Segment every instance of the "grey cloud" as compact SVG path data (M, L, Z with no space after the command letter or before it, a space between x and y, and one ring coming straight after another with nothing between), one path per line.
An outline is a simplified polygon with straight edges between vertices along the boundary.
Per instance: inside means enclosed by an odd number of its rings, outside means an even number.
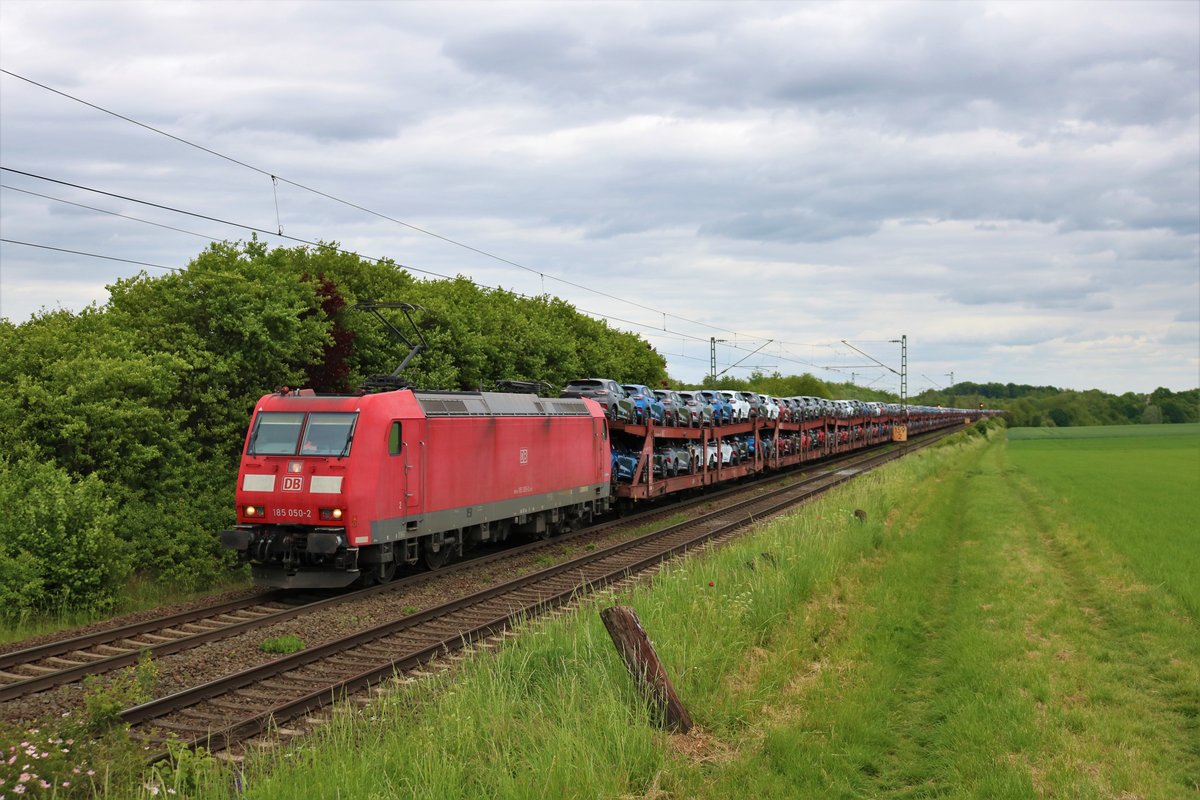
M922 358L953 358L961 369L994 370L976 377L1051 382L1036 355L1014 350L1113 320L1169 319L1195 282L1200 202L1196 4L239 4L239 23L212 6L9 4L1 23L8 66L298 181L546 272L741 331L749 325L797 342L879 327L913 332L964 317L993 323L974 349L914 349ZM38 171L273 229L275 195L267 178L3 81L5 160L38 166ZM282 224L291 233L442 272L539 292L538 278L282 185L278 191ZM5 234L111 255L180 264L201 249L193 239L53 205L29 209L4 197ZM3 313L21 317L25 295L11 283L31 276L31 257L5 245ZM737 309L726 291L692 291L698 279L720 288L730 273L771 276L739 287ZM35 270L83 284L90 265L45 260ZM987 367L993 327L1021 332L1000 336L1013 349ZM1167 374L1179 353L1147 355L1142 372ZM781 289L777 276L802 275L824 287ZM861 284L886 278L904 291L861 292Z
M1193 356L1200 354L1200 330L1194 325L1172 325L1167 330L1166 334L1159 338L1158 341L1161 345L1191 347Z
M484 76L492 82L502 79L525 85L537 85L542 91L553 91L558 88L575 86L574 77L592 63L594 57L582 48L582 42L573 32L559 28L539 27L491 31L445 42L442 54L466 72Z
M745 213L701 225L697 233L702 236L718 236L736 239L763 240L786 242L822 242L854 236L868 236L880 228L880 220L838 217L809 209L795 209Z
M1112 308L1111 300L1098 296L1103 289L1093 280L1080 281L1074 280L1064 282L1033 273L1011 273L1001 264L988 269L989 279L979 280L979 270L972 272L975 277L955 287L943 296L946 300L972 306L1016 303L1029 308L1046 309L1075 309L1083 311L1097 311Z

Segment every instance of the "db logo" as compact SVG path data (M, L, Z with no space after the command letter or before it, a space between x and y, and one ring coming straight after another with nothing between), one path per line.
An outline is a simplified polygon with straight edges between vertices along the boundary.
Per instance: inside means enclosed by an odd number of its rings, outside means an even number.
M519 460L520 464L527 464L529 460L528 449L522 448L519 452Z
M284 476L282 480L282 491L299 492L303 489L303 476Z

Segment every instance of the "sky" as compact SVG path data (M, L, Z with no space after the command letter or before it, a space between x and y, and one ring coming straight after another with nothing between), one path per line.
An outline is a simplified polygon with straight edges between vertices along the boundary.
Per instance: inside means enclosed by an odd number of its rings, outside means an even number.
M709 372L714 338L719 372L745 378L754 369L899 390L900 336L907 337L909 394L962 381L996 381L1122 392L1200 386L1200 2L483 3L99 2L4 0L0 11L0 254L0 315L18 324L43 311L105 303L107 283L185 266L213 240L246 240L254 227L270 245L329 240L359 254L530 295L553 294L652 343L678 381L694 384Z

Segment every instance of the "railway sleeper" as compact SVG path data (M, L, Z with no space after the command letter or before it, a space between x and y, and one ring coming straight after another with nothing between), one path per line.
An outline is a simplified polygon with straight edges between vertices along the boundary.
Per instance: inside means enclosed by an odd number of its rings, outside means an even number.
M204 702L204 707L213 707L219 709L223 709L242 717L255 713L259 710L261 704L236 703L222 697L218 697L209 699ZM229 719L225 717L222 719Z
M195 735L202 735L209 731L210 726L185 725L178 722L171 722L160 719L156 719L151 723L153 727ZM172 737L157 737L161 740L165 741Z
M178 628L174 627L159 630L160 635L168 637L169 640L174 641L190 638L193 634Z
M67 668L74 668L88 662L71 660L60 656L55 656L44 659L48 663L52 663Z
M42 666L35 664L22 664L20 668L33 671L40 675L53 674L61 671L60 669ZM21 676L20 680L26 680L31 676Z
M413 635L411 631L403 634L390 634L374 641L368 646L377 648L381 647L393 651L397 649L409 649L414 646L427 641L419 636Z
M195 719L200 722L211 722L226 723L228 720L228 716L224 715L208 713L195 708L187 708L178 712L179 716L188 719Z
M414 632L424 633L428 633L439 639L443 639L450 635L456 635L462 632L464 628L462 624L448 623L443 622L439 623L430 622L424 623L414 629Z
M293 690L324 686L329 682L326 679L318 676L310 677L299 675L289 675L285 677L278 676L272 680L272 685L279 686L284 689Z
M354 655L344 654L342 655L332 656L322 659L321 664L328 664L337 667L344 667L348 669L358 669L375 664L377 659L369 657L355 657Z
M234 617L240 621L245 621L257 619L263 616L268 615L273 612L269 610L265 610L255 607L247 607L228 612L229 615Z
M178 637L164 636L160 634L148 633L142 633L139 638L150 640L151 645L148 645L137 642L137 640L127 640L137 643L139 649L143 649L149 646L173 641Z
M133 648L124 648L111 644L101 644L91 648L105 657L109 657L127 654L135 649Z
M390 659L394 657L395 649L377 645L360 645L358 649L361 652L372 658L377 659L383 658Z

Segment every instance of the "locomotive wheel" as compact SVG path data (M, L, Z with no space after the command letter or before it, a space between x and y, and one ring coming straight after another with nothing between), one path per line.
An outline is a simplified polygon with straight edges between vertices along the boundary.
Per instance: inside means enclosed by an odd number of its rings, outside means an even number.
M372 572L375 582L381 584L389 582L394 578L397 570L397 565L394 560L389 562L378 564Z
M427 540L423 540L421 544L421 562L429 570L437 570L446 564L448 560L448 549L444 546L436 552L433 551Z
M372 564L364 567L361 572L359 580L360 585L364 587L369 587L389 582L394 578L397 571L397 565L395 561Z

